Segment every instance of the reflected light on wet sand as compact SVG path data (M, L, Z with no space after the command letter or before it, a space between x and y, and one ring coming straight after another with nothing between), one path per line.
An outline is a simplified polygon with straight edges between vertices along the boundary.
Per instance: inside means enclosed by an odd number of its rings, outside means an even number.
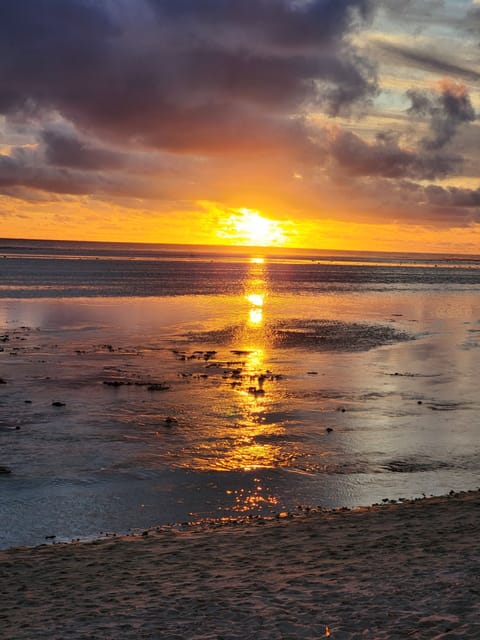
M278 504L278 498L266 492L263 486L259 484L257 484L253 489L241 488L234 490L227 490L227 495L233 495L234 499L234 505L232 506L232 510L238 513L244 513L253 510L258 510L267 505L274 506ZM253 479L257 483L261 481L257 478Z

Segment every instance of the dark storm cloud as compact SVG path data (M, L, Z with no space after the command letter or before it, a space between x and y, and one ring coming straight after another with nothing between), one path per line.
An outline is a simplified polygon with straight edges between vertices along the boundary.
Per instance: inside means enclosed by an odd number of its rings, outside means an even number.
M23 108L30 103L39 104L46 108L55 107L59 96L67 89L82 85L83 91L88 91L96 67L107 56L107 42L118 32L106 12L101 7L101 3L75 0L66 2L62 0L23 0L19 2L4 0L0 4L0 111L5 112Z
M376 47L382 55L384 60L386 56L398 64L398 62L424 70L428 70L441 75L449 75L462 78L472 81L478 81L480 78L479 72L466 66L452 62L452 54L448 57L444 57L437 53L420 48L416 49L405 45L377 40L373 41Z
M325 103L332 112L372 95L376 89L374 73L370 65L356 54L344 38L369 12L369 0L311 0L307 2L289 2L285 0L154 0L127 0L117 3L88 0L3 0L0 7L0 111L9 114L21 113L31 119L39 118L43 110L55 110L80 127L103 137L146 145L208 153L212 145L214 152L224 134L228 145L243 145L246 126L259 143L269 147L280 129L278 119L300 112L309 105ZM271 116L274 126L264 126Z
M448 175L462 162L462 158L449 154L436 154L407 149L400 146L397 136L391 133L381 133L377 135L375 142L370 143L364 140L360 136L348 131L338 130L330 138L329 152L336 161L341 169L349 175L382 177L394 179L407 178L420 180L425 179L431 180Z
M157 12L160 20L178 21L196 31L200 24L209 28L248 29L258 33L262 38L281 45L292 46L318 45L341 36L354 25L358 18L366 19L372 11L372 2L368 0L309 0L305 1L285 0L242 0L241 2L229 0L148 0Z
M5 193L14 194L16 190L36 190L60 194L82 195L87 194L113 194L125 193L129 195L139 194L140 190L135 188L135 180L127 177L106 172L83 170L79 167L75 168L49 165L45 162L40 151L22 147L13 149L10 156L0 155L0 187Z
M68 170L57 170L40 165L29 164L24 158L22 153L18 152L11 156L0 156L0 188L8 188L12 194L11 188L24 187L57 193L79 194L95 191L93 181L86 182L81 176ZM99 183L100 179L96 177L95 182Z
M437 185L424 185L408 179L393 180L381 177L359 178L352 177L348 185L349 193L347 204L354 198L360 210L364 210L370 218L374 216L375 222L395 222L400 224L417 225L424 225L431 228L441 228L445 229L462 227L467 228L473 223L480 223L480 189L473 189L450 187L444 187Z
M440 150L452 140L460 125L474 121L476 117L467 89L463 84L454 82L450 80L445 80L440 83L439 92L420 90L410 90L406 93L412 103L408 113L412 116L425 117L429 119L430 127L430 136L423 139L421 144L428 150Z
M30 200L38 198L34 191L55 194L90 195L104 196L108 199L117 197L150 199L155 198L164 199L177 197L179 192L188 193L190 185L197 180L204 180L202 163L188 157L152 152L135 152L127 153L90 143L77 135L74 129L56 126L40 133L40 144L13 147L8 155L0 155L0 188L2 193L11 195L26 194L25 199Z
M401 136L391 131L378 132L373 142L366 141L353 132L338 128L333 129L327 137L326 151L336 162L339 168L349 175L380 177L392 179L433 180L446 177L459 169L464 161L462 155L449 147L460 127L474 121L476 117L467 89L463 84L445 79L438 83L438 90L410 90L406 93L412 103L406 114L415 122L421 120L429 129L429 136L409 134L408 146L402 146Z
M385 136L378 137L376 143L368 143L359 136L349 131L338 130L331 136L329 148L330 153L344 171L352 175L365 176L373 175L394 178L402 177L411 172L413 167L416 163L416 158L414 154L400 148L395 137Z
M425 186L424 192L431 204L438 205L445 207L457 207L469 209L477 209L477 215L480 215L480 188L475 190L451 187L447 188L434 185Z
M127 162L127 155L96 146L71 134L52 128L44 131L41 135L44 145L45 157L48 163L53 165L94 171L104 169L118 169L124 167Z

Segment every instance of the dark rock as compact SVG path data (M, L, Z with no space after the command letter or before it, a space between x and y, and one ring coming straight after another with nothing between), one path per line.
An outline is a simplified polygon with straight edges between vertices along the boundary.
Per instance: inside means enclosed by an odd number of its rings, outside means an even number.
M67 404L59 401L54 401L53 403L52 401L52 406L59 407L63 407Z
M149 392L150 391L165 391L169 389L170 388L169 386L162 383L152 383L154 384L149 384L147 388Z
M0 377L0 384L7 384L7 383L4 379Z
M327 427L326 430L327 433L329 433L333 432L333 428L329 427Z
M0 464L0 475L7 475L12 473L11 469L5 466L1 466Z
M103 381L103 384L108 386L117 387L124 386L122 385L127 384L123 381L119 380L105 380L107 381Z

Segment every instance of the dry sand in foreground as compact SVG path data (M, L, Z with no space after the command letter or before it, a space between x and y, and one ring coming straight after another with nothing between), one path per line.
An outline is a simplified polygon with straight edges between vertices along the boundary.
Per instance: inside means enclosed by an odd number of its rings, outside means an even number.
M317 639L329 636L335 640L359 638L372 640L385 638L439 640L480 638L480 493L474 492L444 498L433 498L409 503L344 512L322 513L270 521L186 531L152 533L148 536L117 538L93 542L15 549L0 553L0 637L7 639L145 639Z

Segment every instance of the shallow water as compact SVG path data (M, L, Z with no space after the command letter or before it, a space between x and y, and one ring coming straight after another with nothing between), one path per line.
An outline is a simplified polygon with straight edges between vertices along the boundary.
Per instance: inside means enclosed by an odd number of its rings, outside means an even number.
M334 264L337 281L326 278L323 263L214 258L214 262L180 260L158 259L151 281L148 261L120 260L121 268L103 256L97 263L110 265L102 280L84 278L94 259L37 258L47 265L30 291L32 256L15 255L2 275L0 310L0 375L7 383L0 385L0 463L13 471L0 477L1 546L44 543L46 536L68 539L176 522L294 510L298 505L339 507L474 488L480 484L480 405L477 388L480 329L479 276L474 264L383 264L372 280L372 266ZM156 286L161 279L168 282L167 295L157 295ZM111 295L117 282L122 283L123 296Z

